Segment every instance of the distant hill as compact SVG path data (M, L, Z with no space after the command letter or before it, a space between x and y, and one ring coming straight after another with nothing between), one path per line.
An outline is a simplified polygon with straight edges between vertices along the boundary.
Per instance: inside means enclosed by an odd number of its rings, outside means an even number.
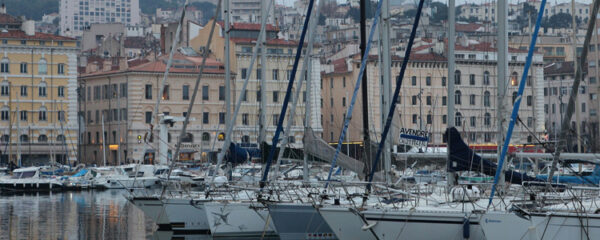
M43 15L53 13L58 13L59 9L59 0L2 0L6 5L7 9L7 13L14 16L24 16L28 19L41 20Z

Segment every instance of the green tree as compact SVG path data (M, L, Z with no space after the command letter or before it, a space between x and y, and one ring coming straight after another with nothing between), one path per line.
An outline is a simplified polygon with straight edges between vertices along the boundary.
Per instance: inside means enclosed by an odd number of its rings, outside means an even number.
M433 11L431 17L431 21L435 23L440 23L448 19L448 7L446 4L439 2L432 2L430 6Z
M572 17L570 14L566 13L559 13L552 16L548 19L548 27L559 28L570 28L571 26L572 21Z
M7 9L7 13L14 16L24 16L28 19L41 20L44 14L56 13L58 12L59 0L2 0L5 4Z

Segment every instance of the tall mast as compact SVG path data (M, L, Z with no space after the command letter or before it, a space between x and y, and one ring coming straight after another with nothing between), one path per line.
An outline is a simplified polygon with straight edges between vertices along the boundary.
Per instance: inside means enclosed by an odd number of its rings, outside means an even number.
M571 0L571 7L572 7L571 11L572 19L572 44L574 60L573 61L573 70L574 68L573 77L574 77L576 69L580 66L577 63L577 33L575 4L575 0ZM576 122L576 133L577 153L581 153L582 149L581 144L581 128L580 103L579 98L575 98L575 111L576 119L575 124ZM578 164L580 173L582 170L582 164Z
M389 19L389 0L383 0L381 14L380 16L382 24L380 28L381 32L382 46L382 58L383 80L383 107L381 123L382 129L385 124L387 117L387 109L390 109L391 105L392 90L391 83L391 62L389 38L389 32L390 28ZM384 160L385 178L387 183L391 183L389 172L391 168L390 144L391 141L386 141L384 147L383 156Z
M105 135L104 118L104 111L101 115L102 137L102 141L103 147L102 145L103 153L103 166L106 166L106 142ZM151 138L151 135L148 136Z
M448 63L447 84L447 117L447 128L455 127L454 106L454 100L455 66L455 21L455 10L456 12L455 0L449 0L448 13L448 46L447 59ZM452 171L447 171L447 182L449 186L453 186L457 184L455 181L456 173L450 172ZM452 164L450 156L450 141L447 141L447 151L448 155L447 166L447 170L449 170ZM450 139L450 136L447 136L447 139ZM450 131L447 131L449 135Z
M9 133L8 145L8 150L9 154L8 155L8 159L7 163L8 165L11 161L12 159L12 118L13 114L12 113L12 85L9 81L9 108L8 112L9 114L8 118L9 122Z
M260 63L257 68L261 70L260 75L260 92L261 100L259 104L259 131L258 142L260 147L266 140L266 115L265 117L266 109L266 104L267 100L266 93L267 89L266 82L266 46L266 36L268 32L267 32L265 28L265 33L261 35L259 41L261 44L260 48L261 50L261 56ZM266 8L269 1L261 1L261 20L268 17ZM283 115L279 117L284 117Z
M225 101L226 114L225 115L226 123L229 123L229 119L231 118L231 80L230 57L230 32L229 34L230 28L230 7L229 0L224 0L224 9L225 27L224 25L225 44L224 48L225 54Z
M507 0L498 0L497 3L498 30L497 35L497 78L497 117L496 115L497 123L497 152L500 153L504 138L504 132L505 106L506 86L508 66L508 44L507 40L508 36L507 29L507 17L508 13L507 4L508 4ZM500 173L500 177L499 181L500 185L504 185L504 175ZM501 160L500 154L498 154L498 162L502 161Z
M363 74L362 79L361 89L362 105L363 140L364 144L364 161L368 167L370 166L371 150L369 123L369 116L368 112L369 108L368 99L368 89L367 74ZM365 56L367 38L366 35L366 0L360 0L360 35L361 62ZM367 66L365 66L365 71L367 70Z

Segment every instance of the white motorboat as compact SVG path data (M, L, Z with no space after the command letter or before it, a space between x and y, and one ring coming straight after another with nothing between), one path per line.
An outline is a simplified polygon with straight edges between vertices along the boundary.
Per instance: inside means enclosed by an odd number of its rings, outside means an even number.
M0 188L4 192L28 192L51 191L63 191L63 184L57 179L53 177L46 177L41 175L41 167L28 167L26 168L20 168L14 170L12 176L6 176L0 179Z

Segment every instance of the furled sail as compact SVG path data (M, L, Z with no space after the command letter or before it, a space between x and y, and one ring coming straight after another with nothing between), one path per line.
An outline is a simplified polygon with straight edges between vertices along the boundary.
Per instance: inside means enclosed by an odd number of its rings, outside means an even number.
M311 128L307 127L304 134L304 149L305 153L328 162L331 162L336 150L321 138L316 136ZM352 158L340 152L339 157L338 155L337 165L354 172L358 174L361 179L364 179L365 173L365 164L362 162Z

